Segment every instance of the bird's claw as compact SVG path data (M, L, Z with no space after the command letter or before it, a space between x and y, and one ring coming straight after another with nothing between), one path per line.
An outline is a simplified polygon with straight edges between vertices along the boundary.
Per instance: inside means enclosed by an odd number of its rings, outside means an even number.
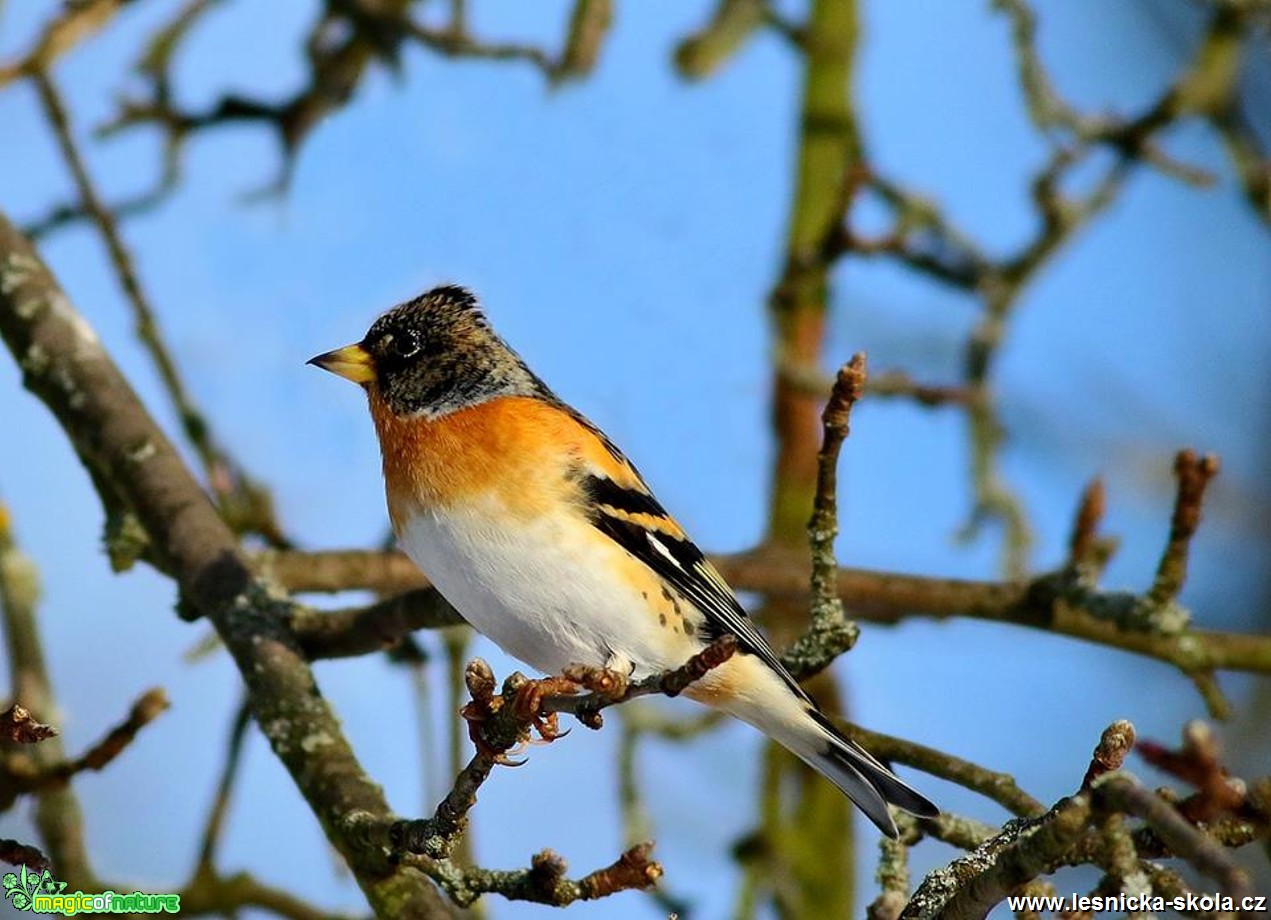
M484 728L485 724L501 706L497 697L492 701L474 701L467 704L460 710L461 717L467 722L469 738L479 756L487 758L495 764L511 767L518 767L526 763L526 759L513 759L513 756L524 750L525 743L521 742L503 750L487 742Z
M484 662L474 658L465 675L472 698L459 712L468 725L469 737L479 755L503 766L521 766L526 760L513 760L512 756L524 750L527 744L547 744L569 734L569 729L561 731L558 712L546 710L546 704L551 698L568 697L587 692L609 699L618 699L627 691L629 676L617 669L577 666L570 667L560 676L530 680L514 675L520 682L508 681L501 695L494 692L494 677ZM516 742L500 741L500 729L490 730L487 725L504 707L509 700L514 718L526 727ZM598 714L588 718L584 713L576 713L577 717L592 727L598 727ZM532 740L531 731L539 737Z
M630 681L630 672L614 667L596 667L580 665L572 665L563 672L565 678L581 688L608 699L620 699L626 694Z
M529 681L518 690L513 702L514 711L518 717L530 724L539 735L540 743L549 743L568 734L568 730L560 731L558 712L543 712L544 701L551 697L573 695L579 691L580 685L575 681L567 677L549 677Z

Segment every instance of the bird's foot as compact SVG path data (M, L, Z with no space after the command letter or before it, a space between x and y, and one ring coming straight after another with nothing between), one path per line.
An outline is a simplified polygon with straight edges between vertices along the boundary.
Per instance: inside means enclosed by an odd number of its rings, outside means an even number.
M514 712L517 716L531 725L538 734L541 743L548 743L568 734L568 730L560 731L558 713L544 711L544 703L548 698L575 695L581 688L579 683L567 677L550 677L529 681L519 688L513 701Z
M502 706L502 701L498 696L491 699L473 700L460 709L460 716L467 722L468 736L479 756L487 758L497 765L513 767L524 765L525 760L516 760L512 758L526 747L523 739L509 745L499 743L491 743L487 739L488 724Z
M506 719L497 718L504 705L504 696L497 693L494 675L488 664L479 658L474 658L465 669L465 681L472 699L460 709L460 715L467 722L469 737L479 756L504 766L521 766L525 760L514 760L511 756L523 750L529 733L519 723L513 724ZM524 682L524 676L513 674L508 683Z
M621 699L627 692L633 667L622 668L610 666L604 667L596 667L580 665L572 665L563 672L563 677L581 688L610 700Z

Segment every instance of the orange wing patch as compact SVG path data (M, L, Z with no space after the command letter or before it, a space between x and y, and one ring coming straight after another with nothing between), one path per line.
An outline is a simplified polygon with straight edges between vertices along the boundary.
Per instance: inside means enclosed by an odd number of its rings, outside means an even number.
M648 488L632 465L621 454L616 455L597 433L571 416L560 413L563 418L572 424L577 433L575 458L586 464L594 475L600 476L608 479L621 488L648 494Z
M602 502L597 506L603 513L613 518L631 523L654 533L661 533L676 539L686 539L686 535L682 528L672 519L668 516L642 512L628 512Z

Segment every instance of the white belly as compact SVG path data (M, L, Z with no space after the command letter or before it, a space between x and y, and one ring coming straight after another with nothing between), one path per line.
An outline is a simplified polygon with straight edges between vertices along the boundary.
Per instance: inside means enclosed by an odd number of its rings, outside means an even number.
M613 564L626 561L625 551L599 536L586 521L540 518L516 523L491 501L458 511L447 509L421 511L413 515L398 535L402 548L469 623L511 655L548 674L555 674L572 664L595 666L631 664L637 677L679 666L699 645L681 634L675 642L658 621L637 589L613 574Z

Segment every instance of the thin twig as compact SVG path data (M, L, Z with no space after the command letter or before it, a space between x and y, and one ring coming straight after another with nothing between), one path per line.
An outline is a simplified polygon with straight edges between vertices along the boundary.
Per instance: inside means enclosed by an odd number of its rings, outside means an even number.
M18 545L7 506L0 502L0 612L3 616L8 661L11 669L13 699L22 702L40 724L51 720L58 709L42 645L37 610L40 595L39 576L35 564ZM74 791L64 784L61 788L45 788L37 793L35 823L43 847L62 879L91 890L95 879L86 845L83 814ZM22 751L23 761L37 773L65 760L65 751L60 737L51 736ZM19 791L8 781L1 782L0 801L11 800Z
M785 652L782 663L800 680L821 673L834 659L853 648L859 635L858 624L846 617L836 582L838 570L834 547L838 533L837 468L842 444L848 436L851 410L864 391L868 378L865 353L859 353L839 369L821 417L822 445L818 453L813 510L807 528L811 554L811 572L810 627Z
M91 217L89 209L78 199L51 206L42 216L29 221L22 226L22 233L34 242L38 242L56 231L76 224ZM169 183L165 181L154 189L105 205L106 209L120 224L129 218L149 213L164 201L170 191Z
M563 907L579 901L598 900L626 890L646 890L655 885L663 873L661 866L650 859L652 845L646 843L627 850L612 864L575 881L564 877L568 867L560 856L549 850L541 851L532 858L530 869L515 870L463 869L448 861L429 861L422 857L407 858L406 863L417 867L435 879L459 907L468 907L484 894L497 894L507 899Z
M1132 723L1126 720L1118 720L1105 729L1092 755L1090 763L1081 783L1081 791L1089 790L1094 782L1105 774L1121 769L1128 754L1135 746L1135 731Z
M0 66L0 89L12 81L32 74L49 70L60 58L105 27L130 0L82 0L82 2L64 4L58 15L49 21L31 50L18 60Z
M201 874L179 891L181 913L200 915L235 916L241 911L255 908L285 920L352 920L348 916L315 906L290 893L262 882L248 872L239 872L231 875ZM117 886L112 890L131 890L131 887Z
M139 731L166 710L170 705L165 692L160 688L153 688L143 693L132 706L127 717L78 758L49 771L64 779L86 770L100 771L122 753L134 740Z
M675 50L673 59L677 73L686 80L702 80L712 75L732 58L768 21L769 5L763 0L719 0L708 22L699 29L681 40Z
M161 689L155 688L142 695L132 707L127 718L79 757L71 760L33 762L24 755L10 757L0 765L0 787L8 794L30 793L65 787L73 776L88 770L100 771L121 754L132 742L140 730L168 707L167 697Z
M1200 521L1202 504L1207 485L1220 469L1219 459L1213 454L1198 457L1194 451L1184 450L1177 455L1174 468L1178 484L1168 541L1160 561L1154 582L1148 593L1148 600L1157 605L1169 603L1177 597L1185 581L1190 545Z
M1224 892L1238 899L1249 893L1249 877L1219 843L1191 824L1166 801L1130 776L1120 772L1109 774L1096 781L1091 788L1095 801L1102 806L1142 818L1173 854L1184 859L1202 873L1218 882Z
M508 763L507 752L527 741L533 728L548 742L559 736L554 716L567 712L592 729L601 727L601 710L652 693L674 697L736 653L736 638L725 634L678 668L637 681L628 681L626 675L601 669L572 669L563 676L530 681L515 673L505 683L501 693L496 693L493 673L482 659L474 659L467 667L466 680L473 701L464 709L477 750L430 818L395 822L389 830L389 840L396 851L419 853L440 859L448 858L467 824L467 814L476 802L476 793L499 763Z
M24 865L37 872L42 872L46 869L51 868L51 863L47 856L37 847L7 838L0 838L0 861L12 865Z
M290 629L310 660L357 656L392 648L414 630L452 627L465 622L435 588L422 588L395 595L364 607L327 611L297 607L290 621Z
M955 783L980 794L996 802L1016 816L1027 818L1035 817L1045 812L1045 807L1020 787L1013 777L918 743L866 729L854 724L844 724L843 728L848 735L876 756L886 761L901 763Z
M1249 806L1249 791L1244 783L1231 778L1222 763L1220 746L1216 734L1208 725L1199 720L1192 720L1185 725L1182 732L1182 744L1178 750L1171 750L1158 743L1145 739L1137 744L1138 753L1149 764L1188 783L1196 789L1196 793L1178 804L1178 811L1192 823L1211 823L1224 814L1243 813Z
M21 744L33 744L57 736L58 730L53 726L42 723L33 717L29 711L16 703L0 714L0 740Z
M1099 562L1097 550L1099 545L1098 529L1104 515L1106 506L1106 493L1102 479L1094 478L1083 490L1068 541L1069 552L1068 559L1068 566L1074 569L1095 565Z
M210 486L230 524L240 532L255 532L280 549L290 545L277 523L270 494L218 445L205 414L196 406L160 330L154 310L142 288L132 256L117 225L116 217L104 204L95 187L73 135L66 106L49 73L43 69L31 73L47 118L85 209L105 245L117 279L133 312L137 336L152 360L188 440L200 458Z
M435 881L463 908L485 893L497 893L507 898L564 906L575 901L599 898L624 890L650 888L662 874L661 866L650 860L651 844L639 844L626 851L618 861L575 882L566 879L564 862L547 850L535 857L529 870L500 871L460 866L450 858L465 829L478 792L498 764L512 765L507 752L529 740L532 729L546 742L561 737L556 721L557 713L570 713L592 729L600 727L600 710L651 693L675 696L733 655L737 649L735 637L726 634L680 667L637 681L629 681L626 675L600 668L573 668L563 676L530 681L518 674L511 675L498 693L493 673L482 659L471 660L464 675L472 701L463 709L477 750L430 818L386 822L358 812L344 815L344 830L372 846L388 846L403 864L417 867Z
M908 848L903 841L882 837L879 843L879 862L875 877L881 888L879 895L869 906L866 913L867 920L897 920L908 901L909 891Z
M849 434L851 410L865 389L867 377L865 353L857 353L838 373L821 418L823 434L822 446L819 453L814 508L808 527L812 564L811 588L812 596L811 616L813 630L826 629L840 624L844 617L843 606L836 587L837 562L833 548L838 532L837 468L842 445Z
M971 392L963 385L947 385L922 383L913 379L907 374L901 371L889 371L872 375L866 385L866 394L873 397L886 398L907 398L924 407L932 408L967 404L971 398Z
M241 762L246 731L250 723L250 709L245 699L239 706L230 731L224 763L203 831L196 863L195 875L212 871L216 862L217 849L224 830L234 786Z
M150 82L148 96L123 102L114 118L101 131L107 135L144 125L156 127L164 134L166 177L175 176L184 144L190 137L209 130L246 123L265 126L273 131L281 147L282 161L277 177L248 196L250 201L272 197L288 190L296 159L305 141L325 118L349 105L376 62L398 70L402 48L410 43L450 58L519 63L533 67L553 84L583 76L595 68L612 20L612 0L576 0L567 34L558 56L532 43L483 41L471 35L463 18L434 29L411 18L411 0L330 0L304 40L309 68L307 83L288 98L276 101L229 93L198 110L178 109L170 72L171 50L164 51L152 65L141 69ZM191 21L207 4L195 4L197 13L183 12L173 25L178 39L186 36Z

